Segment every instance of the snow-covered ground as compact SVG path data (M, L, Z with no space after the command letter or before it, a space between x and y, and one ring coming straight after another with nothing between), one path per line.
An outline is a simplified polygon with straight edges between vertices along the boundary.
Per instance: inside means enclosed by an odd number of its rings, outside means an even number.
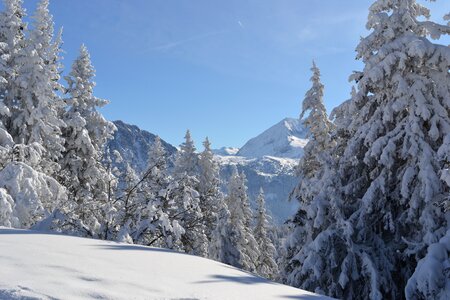
M59 235L34 231L0 228L0 299L215 299L290 299L315 300L328 298L268 281L224 264L202 258L161 249Z

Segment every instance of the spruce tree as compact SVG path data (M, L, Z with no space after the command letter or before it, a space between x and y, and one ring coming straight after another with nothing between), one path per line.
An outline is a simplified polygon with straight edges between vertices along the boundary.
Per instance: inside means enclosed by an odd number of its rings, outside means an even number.
M321 74L314 61L311 70L313 74L311 78L312 86L306 93L302 105L302 109L300 117L308 130L308 135L309 141L304 150L304 154L299 163L298 170L299 184L293 192L291 196L297 199L302 203L308 203L315 192L313 189L318 179L322 176L323 172L322 167L326 164L328 159L326 151L334 146L334 141L331 136L334 126L329 120L323 100L324 90L324 86L321 82L320 78Z
M237 255L231 242L230 237L230 233L232 229L230 222L230 212L227 205L226 205L225 201L220 201L218 209L216 224L215 228L211 231L211 238L209 242L209 246L208 250L209 258L213 259L217 261L230 264L229 262L233 261L233 257Z
M62 169L59 176L62 183L68 188L70 201L69 209L93 232L99 233L104 226L106 211L109 204L108 187L109 177L106 168L102 163L104 148L107 141L112 138L115 126L104 118L98 110L109 102L95 97L93 91L95 84L93 80L95 73L87 48L83 45L80 50L80 54L73 64L72 69L66 79L68 83L67 93L71 96L66 99L67 108L63 115L66 126L63 131L63 136L65 140L65 148L60 163Z
M32 17L33 21L31 30L25 41L25 45L19 50L17 62L17 73L12 94L17 102L16 112L12 116L12 122L10 132L16 143L29 145L33 143L38 143L46 147L39 168L45 173L52 176L59 170L58 162L64 149L64 140L61 135L61 130L66 124L59 118L58 113L64 105L56 91L63 89L59 82L60 62L59 52L60 48L60 38L54 39L54 31L52 17L48 9L49 0L40 0L35 13Z
M224 252L222 255L224 263L252 272L256 272L257 264L257 260L260 252L257 241L256 241L251 227L251 223L253 218L248 199L245 174L240 174L235 166L229 182L228 193L225 199L229 212L229 220L227 226L228 240L224 242Z
M254 236L259 248L259 256L257 261L256 270L257 274L265 278L274 280L274 279L278 278L278 267L275 258L276 254L276 250L269 236L269 223L270 217L267 215L265 205L265 197L263 189L261 188L257 199L258 205L258 210L256 216L256 223L254 231Z
M10 219L9 226L28 228L51 213L66 199L65 190L52 176L59 168L57 162L63 148L59 128L64 125L56 116L61 103L55 91L61 87L58 83L59 75L59 50L60 42L58 38L53 40L53 25L45 2L40 3L34 17L33 30L29 31L24 21L25 11L21 0L5 0L0 19L0 107L0 163L2 167L0 171L0 189L2 189L3 207L9 202L11 210L7 209Z
M159 137L156 137L154 142L149 151L149 158L147 170L142 177L138 177L133 180L124 198L124 208L128 213L125 218L126 222L125 225L131 227L129 231L130 236L135 243L174 249L179 242L184 231L176 217L177 212L174 199L170 199L172 179L167 170L167 156Z
M198 191L198 158L194 144L188 129L185 138L185 142L180 145L180 150L176 158L175 162L173 178L170 188L171 193L170 197L174 200L177 207L176 217L185 231L181 238L180 245L180 249L190 254L206 257L208 250L208 239L206 235L206 229L203 220L204 216L201 209L200 202L200 195Z
M450 32L450 28L420 18L429 18L429 10L413 0L379 0L371 6L367 28L372 30L369 36L362 39L357 49L358 56L365 64L364 70L353 75L358 87L347 107L352 118L348 126L347 140L337 140L337 146L331 152L334 158L326 168L318 184L320 188L306 208L307 217L305 225L310 234L306 235L299 252L291 261L287 282L303 288L346 299L359 298L365 299L404 298L406 283L420 265L418 261L423 258L430 246L438 242L446 233L448 215L439 204L445 195L446 188L439 178L439 173L443 168L443 154L448 153L449 115L449 80L450 51L448 47L432 43L427 37L437 38ZM433 292L436 296L441 293L445 285L441 282ZM405 297L419 299L420 292L412 295L409 291ZM434 299L425 293L425 298Z
M312 283L319 285L319 279L308 274L303 274L303 268L299 268L301 255L306 250L304 246L318 233L316 228L326 225L329 204L326 200L327 190L323 189L322 183L330 174L329 170L331 157L330 152L335 148L335 138L333 132L335 127L329 120L323 101L324 87L320 79L320 72L314 61L311 70L313 74L311 78L312 86L305 95L300 116L308 130L309 141L304 150L304 154L299 163L298 172L299 183L290 196L299 201L300 207L293 219L289 221L290 232L285 241L283 252L282 273L287 283L296 286L304 284L310 289L312 288L304 282L311 278Z
M219 166L215 159L211 149L211 145L207 137L203 144L204 148L203 152L199 154L199 183L198 188L200 200L200 205L203 215L203 221L208 239L210 242L212 232L217 225L217 218L218 218L220 202L223 202L223 195L220 189L220 183Z
M8 132L11 132L12 122L17 113L18 102L17 101L18 97L17 93L19 88L17 78L19 74L19 68L24 56L23 49L25 45L25 32L27 27L24 21L25 13L22 0L3 0L3 5L4 9L0 14L0 104L0 115L3 125Z

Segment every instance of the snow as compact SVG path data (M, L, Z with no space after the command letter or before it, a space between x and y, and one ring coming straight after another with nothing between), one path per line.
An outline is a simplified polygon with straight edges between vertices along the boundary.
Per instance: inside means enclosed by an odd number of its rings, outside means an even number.
M107 148L112 156L114 151L118 151L123 159L124 162L115 161L115 166L120 168L122 170L126 170L126 162L137 172L140 173L144 172L147 166L148 158L148 153L155 140L156 136L148 131L142 130L136 126L128 124L122 121L113 121L118 130L114 134L114 139L110 140ZM163 140L161 140L165 151L169 156L176 153L177 149Z
M307 130L299 119L290 118L286 118L256 137L250 140L241 148L237 154L238 156L251 157L257 157L270 156L299 159L303 153L303 149L306 145L308 141L307 136Z
M278 153L281 157L274 156L250 157L237 156L238 148L226 147L212 151L220 165L220 174L224 185L222 191L226 192L226 182L231 175L232 166L236 165L240 171L244 171L248 181L248 191L252 206L256 208L256 199L261 187L265 190L267 207L276 224L282 224L298 210L298 201L288 201L289 194L298 183L295 170L298 164L298 158L291 158L289 154L302 152L302 148L307 141L299 137L304 134L291 135L293 131L302 132L302 127L297 120L287 119L280 123L286 130L286 138L282 138L291 150L284 153ZM115 126L119 129L115 132L115 138L109 142L107 149L111 157L117 156L113 154L116 150L124 160L122 161L114 160L113 164L125 174L127 163L140 175L146 169L148 158L148 151L154 141L155 135L133 125L129 125L121 121L114 121ZM163 146L169 157L168 168L173 167L173 162L177 149L161 139ZM284 157L285 153L289 156Z
M232 156L236 155L239 151L240 150L239 148L231 147L223 147L219 149L214 149L212 150L214 154L224 156Z
M0 227L0 299L7 299L175 299L324 299L328 298L290 287L268 281L232 267L213 261L164 249L131 245L25 230L14 230Z
M221 177L226 183L231 176L234 165L247 176L247 182L248 192L252 207L256 208L256 200L261 187L265 190L267 210L276 224L282 224L298 210L298 201L288 201L290 192L294 189L298 182L295 170L298 164L298 160L294 159L269 156L265 156L258 158L250 158L238 156L219 156L215 156L219 163L221 168ZM228 191L225 187L224 192Z

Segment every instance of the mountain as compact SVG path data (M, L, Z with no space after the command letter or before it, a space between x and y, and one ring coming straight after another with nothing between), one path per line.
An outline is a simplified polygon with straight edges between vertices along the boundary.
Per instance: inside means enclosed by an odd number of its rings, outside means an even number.
M237 166L239 170L244 172L247 178L248 193L253 207L256 207L256 199L261 187L265 191L267 208L276 224L282 224L298 210L298 202L294 200L289 202L289 195L294 188L299 183L296 174L296 168L298 164L298 160L303 154L303 149L307 142L307 130L299 119L285 118L256 137L250 140L234 155L229 154L225 155L219 154L222 152L217 150L217 157L221 166L221 173L222 179L226 182L231 175L233 165Z
M285 158L290 158L299 159L303 154L303 149L308 141L307 136L307 131L299 119L290 118L286 118L265 131L256 137L250 140L238 151L237 156L250 157L258 157L269 156Z
M117 128L113 139L109 141L107 148L111 155L114 151L118 151L121 154L123 161L127 163L140 174L146 169L148 158L148 152L156 137L157 136L136 126L128 124L122 121L114 121L114 123ZM162 140L161 141L163 146L169 156L171 156L177 152L176 148L170 144ZM116 163L119 168L123 170L125 166L123 163Z
M248 193L251 205L255 210L257 206L256 200L261 187L264 190L266 199L266 207L275 224L282 224L297 211L298 207L297 201L288 201L289 195L298 182L295 173L295 169L298 164L297 160L286 158L280 158L267 156L259 158L248 158L236 156L216 156L221 166L220 172L224 185L223 189L226 193L226 185L232 174L233 166L235 166L246 175L247 181Z
M233 156L237 154L239 150L239 148L229 147L223 147L219 149L214 149L212 150L214 154L222 156Z
M328 298L291 287L272 282L227 265L203 258L162 249L89 239L35 231L0 228L0 247L1 251L0 262L0 299L201 299L290 299L319 300Z
M286 118L261 134L247 142L241 149L226 147L213 151L220 165L220 172L223 183L223 191L227 192L227 183L231 175L233 164L240 170L244 172L247 178L248 192L252 206L256 208L256 199L261 187L265 190L266 198L266 205L276 224L282 224L297 211L298 205L297 201L288 201L289 195L298 182L295 172L299 157L303 154L303 146L307 143L306 137L306 131L299 120ZM124 162L119 162L115 164L121 171L125 170L127 163L141 174L145 169L148 158L148 149L153 142L155 135L133 125L129 125L121 121L114 121L118 129L113 140L108 143L110 154L117 150L123 158ZM162 141L165 148L172 160L177 151L174 146Z

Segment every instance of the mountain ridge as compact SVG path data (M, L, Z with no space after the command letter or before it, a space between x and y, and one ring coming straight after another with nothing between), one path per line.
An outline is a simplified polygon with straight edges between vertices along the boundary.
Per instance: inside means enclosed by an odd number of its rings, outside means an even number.
M266 130L257 136L249 140L244 146L240 148L236 155L238 156L251 157L259 157L268 156L299 159L303 154L303 149L308 141L307 136L308 132L301 120L292 118L286 118Z
M306 130L298 119L285 118L256 137L250 140L240 149L229 147L214 150L215 157L220 166L220 175L222 182L222 190L227 193L227 183L235 166L247 176L248 193L252 207L256 208L256 199L261 187L265 191L267 208L276 224L282 224L297 211L298 205L297 201L288 201L289 195L298 182L296 175L296 168L298 164L298 159L303 153L303 145L307 143L306 137ZM125 171L128 163L138 174L145 170L148 158L148 151L153 142L156 135L133 125L128 124L122 121L113 121L118 129L115 135L115 139L110 141L107 148L111 155L115 150L121 154L123 161L115 164L120 170ZM172 145L162 140L163 145L169 156L170 165L173 161L174 157L178 150ZM264 147L254 149L268 141Z

